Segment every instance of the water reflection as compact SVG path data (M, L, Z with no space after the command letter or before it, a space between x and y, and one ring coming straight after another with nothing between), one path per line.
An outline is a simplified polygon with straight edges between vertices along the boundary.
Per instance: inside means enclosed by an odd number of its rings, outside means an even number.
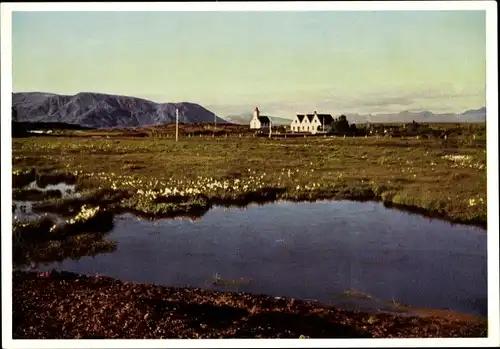
M59 190L61 193L63 198L70 197L76 197L80 194L75 191L75 184L68 184L63 182L55 184L48 184L44 187L42 187L38 186L37 182L33 181L25 187L22 188L25 189L34 189L42 191Z
M56 214L48 213L38 213L33 211L33 203L29 201L13 200L13 208L12 212L13 216L13 221L21 221L26 222L31 221L35 221L44 217L49 217L55 221L56 223L60 223L64 222L64 219Z
M55 214L41 213L37 213L33 211L33 201L29 201L27 200L13 200L12 212L14 221L32 221L37 220L44 216L49 216L57 222L61 222L62 218ZM44 192L49 191L58 190L61 194L61 198L79 197L80 193L76 192L75 188L75 184L67 184L63 182L55 184L49 184L44 187L39 187L36 181L33 181L21 189L26 190L36 190Z
M162 284L170 286L188 286L229 290L224 286L210 284L215 274L229 280L249 279L253 281L228 289L254 293L317 300L336 304L379 309L384 307L382 300L395 300L418 307L433 308L448 308L456 311L485 315L487 310L486 263L486 234L479 228L452 224L386 208L382 204L370 202L327 201L312 203L281 202L262 205L249 205L246 210L215 207L194 223L191 219L144 220L128 214L115 217L115 227L108 237L118 243L117 252L74 261L68 260L58 265L45 265L43 270L58 268L80 273L101 274L131 281ZM357 298L345 294L345 290L354 290L371 297Z

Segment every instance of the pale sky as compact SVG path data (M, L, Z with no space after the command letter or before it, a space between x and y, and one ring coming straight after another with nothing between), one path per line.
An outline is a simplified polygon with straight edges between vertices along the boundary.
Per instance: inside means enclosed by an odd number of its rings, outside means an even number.
M175 102L186 101L198 103L222 116L230 114L250 113L257 104L264 114L292 118L297 112L362 113L398 112L405 110L430 110L434 112L460 112L485 106L486 82L486 44L485 11L419 11L331 12L12 12L13 92L39 91L66 94L82 92L97 92L141 97L158 102Z

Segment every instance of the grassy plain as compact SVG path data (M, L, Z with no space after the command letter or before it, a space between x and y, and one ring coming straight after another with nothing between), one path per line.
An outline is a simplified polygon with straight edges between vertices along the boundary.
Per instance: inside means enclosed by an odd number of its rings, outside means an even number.
M154 213L150 203L168 205L169 197L203 195L212 200L228 200L255 197L248 194L273 191L269 198L298 200L327 198L380 199L387 203L433 215L438 215L451 221L486 225L486 142L482 140L462 139L412 139L363 137L355 138L309 137L305 138L274 139L230 134L226 137L192 136L182 135L177 143L172 137L33 137L13 139L13 171L18 174L35 168L37 173L70 175L75 176L79 189L97 190L107 188L118 191L125 190L129 192L129 206L146 207Z

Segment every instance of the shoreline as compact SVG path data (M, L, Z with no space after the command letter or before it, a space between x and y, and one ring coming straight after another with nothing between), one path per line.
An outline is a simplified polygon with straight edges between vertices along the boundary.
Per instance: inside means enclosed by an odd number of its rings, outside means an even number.
M288 203L308 203L327 202L346 201L364 203L377 203L381 204L388 209L392 209L423 217L429 219L435 219L452 224L457 224L480 228L486 232L487 230L487 221L474 219L470 220L450 217L418 206L413 206L393 203L385 200L379 196L366 197L346 196L320 196L317 198L306 199L300 198L279 198L267 200L251 201L216 199L210 201L207 208L200 210L202 214L196 214L196 209L192 212L188 212L169 215L150 215L137 211L129 210L117 211L116 214L129 213L144 219L154 220L159 219L165 219L181 217L192 218L201 218L214 207L239 208L244 208L251 205L264 205L283 202Z
M406 314L363 312L341 309L325 305L318 302L262 295L254 295L242 292L225 292L205 290L197 288L180 288L125 282L105 276L88 276L67 272L53 272L49 274L40 274L36 272L13 271L13 338L148 338L152 339L169 338L298 338L391 338L458 337L487 337L487 319L437 310L428 310L416 316Z
M112 214L131 213L146 219L152 219L173 218L185 215L186 217L200 218L214 206L233 207L245 207L252 204L258 204L263 205L278 202L305 203L309 202L334 201L372 202L381 203L387 208L418 215L431 219L437 219L454 224L460 224L482 228L486 231L488 226L487 217L466 218L458 216L453 216L443 210L430 209L417 204L410 205L393 201L395 195L393 190L388 190L378 193L372 187L358 188L354 186L350 186L341 190L331 189L325 189L313 191L298 191L285 187L268 186L260 189L243 192L236 192L220 195L212 195L203 193L188 197L165 197L151 204L183 204L192 200L202 199L201 203L164 213L158 212L153 213L132 207L111 207ZM64 183L70 185L75 185L80 177L69 173L58 173L42 174L41 181L46 181L45 185ZM131 189L103 187L100 192L118 196L122 195L119 199L126 197L135 198ZM32 192L37 195L36 190L24 189L26 179L19 178L22 182L14 187L15 193ZM102 204L99 196L104 196L98 193L95 197L89 199L98 205ZM31 177L29 181L38 179L35 175L36 171L34 168L29 174L21 175ZM112 201L104 202L104 206L115 203ZM80 193L83 188L79 188L75 193ZM40 196L47 193L39 191ZM69 199L79 201L78 197ZM39 204L44 202L45 197L43 197ZM13 176L14 183L17 176ZM50 190L51 193L59 190ZM33 202L37 200L27 200ZM39 212L44 213L43 209Z

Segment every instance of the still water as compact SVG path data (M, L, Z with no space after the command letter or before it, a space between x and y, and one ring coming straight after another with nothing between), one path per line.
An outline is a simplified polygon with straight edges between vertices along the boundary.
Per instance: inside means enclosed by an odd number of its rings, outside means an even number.
M486 232L480 228L458 225L386 208L380 203L364 203L345 201L325 201L313 203L298 203L280 202L261 205L251 205L244 209L216 207L197 221L186 219L143 220L128 214L115 217L115 227L108 237L118 242L118 249L114 253L40 266L41 270L60 269L89 274L101 274L129 281L153 283L171 286L187 286L309 299L345 306L351 301L340 295L346 290L353 290L369 295L370 299L354 301L358 306L381 309L392 299L415 307L446 308L456 311L481 315L487 315L487 291ZM215 273L225 279L244 279L251 280L248 284L235 287L212 286L211 282Z
M14 207L12 211L14 220L27 221L32 221L40 219L44 216L48 216L58 222L63 220L55 214L37 213L33 212L33 201L13 200ZM44 187L39 187L36 181L34 181L22 188L28 190L33 190L31 189L42 191L57 190L61 192L61 197L64 198L79 197L80 193L76 192L74 184L68 184L63 182L56 184L50 184Z

